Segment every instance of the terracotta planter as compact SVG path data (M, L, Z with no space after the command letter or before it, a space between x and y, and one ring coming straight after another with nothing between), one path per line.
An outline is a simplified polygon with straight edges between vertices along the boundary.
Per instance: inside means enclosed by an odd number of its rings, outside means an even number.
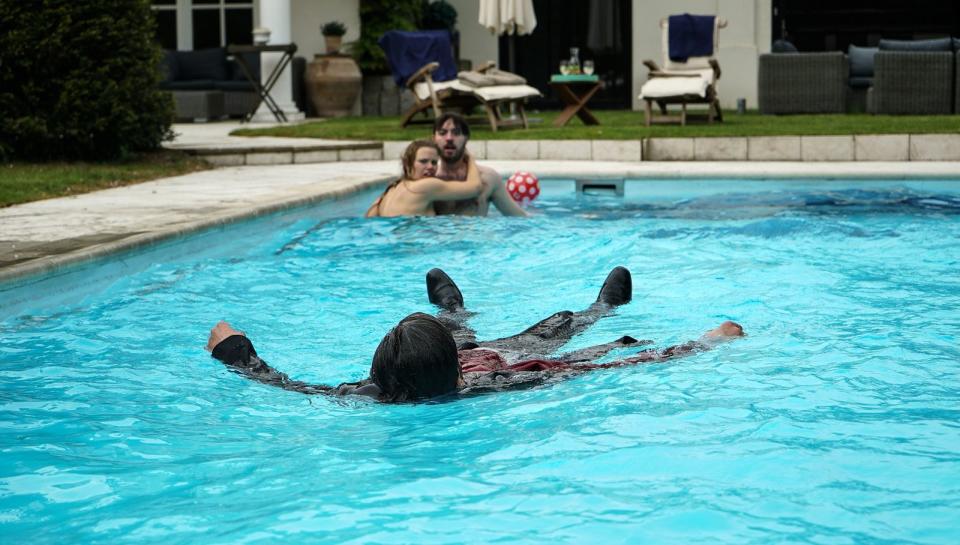
M324 36L325 46L327 55L328 54L338 53L342 43L342 36Z
M318 115L322 117L338 117L350 115L353 106L362 89L362 76L358 66L352 57L345 55L318 55L309 63L304 76L310 98Z

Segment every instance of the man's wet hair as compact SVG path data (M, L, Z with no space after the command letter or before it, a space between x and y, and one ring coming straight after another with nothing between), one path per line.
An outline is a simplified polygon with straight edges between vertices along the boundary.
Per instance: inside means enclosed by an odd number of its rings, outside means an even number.
M436 134L448 120L453 120L456 128L458 128L464 136L468 139L470 138L470 129L468 124L464 118L460 115L452 112L448 112L442 114L434 120L433 133Z
M381 401L399 402L430 398L455 392L461 375L456 343L447 328L433 316L421 313L414 313L401 320L399 324L388 332L377 348L373 358L370 375L375 384L381 389Z

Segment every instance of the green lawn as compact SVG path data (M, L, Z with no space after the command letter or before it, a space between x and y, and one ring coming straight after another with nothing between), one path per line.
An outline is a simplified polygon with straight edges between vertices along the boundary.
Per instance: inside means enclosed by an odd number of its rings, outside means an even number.
M742 115L726 112L724 122L711 125L700 122L685 126L673 125L644 126L643 113L631 111L593 111L601 124L597 126L584 126L576 117L564 127L556 128L551 124L559 113L554 111L530 112L527 117L540 120L527 130L512 128L492 133L488 126L472 123L472 138L485 140L596 139L637 139L651 137L807 135L957 133L960 129L960 116L889 116L857 114L772 116L750 112ZM406 141L427 136L430 131L429 125L411 125L404 129L399 128L399 117L355 117L351 118L326 119L292 126L259 129L241 129L231 133L240 136L282 136L332 139L397 140Z
M18 163L0 164L0 207L21 203L88 192L95 190L131 184L211 168L204 162L182 152L164 151L139 155L123 161L99 163L73 162L38 163Z

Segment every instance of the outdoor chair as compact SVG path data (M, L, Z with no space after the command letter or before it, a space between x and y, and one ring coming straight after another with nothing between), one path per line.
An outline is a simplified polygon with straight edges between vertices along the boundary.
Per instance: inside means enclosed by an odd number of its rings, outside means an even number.
M715 120L722 121L722 114L717 93L717 81L721 75L719 63L715 57L718 47L718 30L727 26L727 22L721 18L710 16L693 16L686 14L660 20L663 67L650 59L643 62L649 68L648 81L642 86L639 98L645 101L645 123L648 127L652 122L676 122L677 118L668 116L667 104L681 104L680 125L687 124L687 104L708 104L706 119L709 124ZM681 24L693 30L687 38L695 44L700 42L702 46L689 48L695 55L685 56L682 51L671 51L681 49L685 40L679 28ZM651 107L656 102L662 115L654 116ZM674 35L670 33L671 19L678 27ZM705 27L707 32L712 31L712 36L704 38ZM680 60L682 55L686 60Z
M837 113L845 113L847 101L849 68L847 57L841 52L812 52L808 53L784 53L764 54L759 56L758 99L760 114Z
M893 40L881 40L875 57L873 85L867 95L867 112L878 114L951 114L953 110L956 61L951 38L932 40L903 41Z
M528 129L528 121L524 109L524 100L542 95L537 89L526 84L522 78L501 72L489 78L482 75L494 72L493 63L487 63L462 78L458 77L447 31L420 31L416 32L388 31L378 42L385 52L397 85L406 87L413 97L415 103L402 115L401 128L415 122L431 123L445 110L458 109L465 115L478 106L483 108L492 131L509 126L521 126ZM504 116L503 108L513 105L520 119L510 119ZM517 83L501 84L497 81L512 81ZM422 114L422 119L414 120L418 114Z

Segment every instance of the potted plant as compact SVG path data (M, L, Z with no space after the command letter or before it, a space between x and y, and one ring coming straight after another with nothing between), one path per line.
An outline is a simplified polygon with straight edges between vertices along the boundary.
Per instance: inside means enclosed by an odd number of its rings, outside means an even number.
M346 27L342 22L336 21L332 21L324 24L320 27L321 34L324 36L326 51L328 54L337 53L341 47L343 35L346 33Z
M346 26L337 20L323 24L320 29L326 43L326 54L317 54L312 62L308 63L304 76L309 97L317 114L322 117L337 117L349 115L362 89L362 75L357 64L351 56L338 53L342 44L342 38L346 31Z

